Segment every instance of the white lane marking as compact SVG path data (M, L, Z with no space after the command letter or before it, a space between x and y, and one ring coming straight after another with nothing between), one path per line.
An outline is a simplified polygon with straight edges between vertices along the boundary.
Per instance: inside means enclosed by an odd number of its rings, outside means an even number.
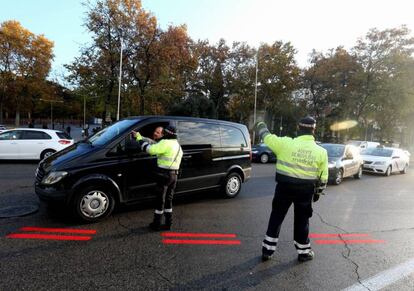
M387 286L392 284L397 281L406 277L412 273L414 273L414 259L411 260L384 271L372 277L362 281L362 284L358 283L351 286L342 291L364 291L369 290L373 291L375 290L379 290Z

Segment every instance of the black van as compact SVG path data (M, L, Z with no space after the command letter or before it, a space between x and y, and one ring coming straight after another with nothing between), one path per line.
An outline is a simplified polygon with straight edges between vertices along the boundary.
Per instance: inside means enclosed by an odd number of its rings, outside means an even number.
M165 116L138 116L124 119L102 130L89 138L79 142L41 161L36 172L35 191L42 200L49 202L63 202L64 207L70 207L78 217L86 221L97 221L109 215L117 204L125 204L155 197L154 191L155 181L153 170L156 166L156 158L140 151L137 143L131 136L131 130L139 131L143 136L150 137L156 127L171 125L177 128L178 140L184 152L176 192L178 194L206 189L221 188L225 196L231 198L237 196L241 189L241 184L251 177L251 150L249 133L245 125L224 121L187 117Z

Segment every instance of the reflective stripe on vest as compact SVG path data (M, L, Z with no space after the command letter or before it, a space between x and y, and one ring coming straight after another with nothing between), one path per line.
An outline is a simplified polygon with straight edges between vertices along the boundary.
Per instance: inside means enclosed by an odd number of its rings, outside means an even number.
M264 138L265 144L277 155L276 172L285 176L308 181L315 181L320 180L323 182L327 181L328 175L328 160L326 150L316 144L312 135L303 135L293 139L288 137L278 137L272 134L267 134Z
M167 139L162 140L156 144L154 144L147 148L147 152L152 155L157 155L157 164L159 168L174 170L178 170L180 166L181 161L183 154L182 150L177 140Z

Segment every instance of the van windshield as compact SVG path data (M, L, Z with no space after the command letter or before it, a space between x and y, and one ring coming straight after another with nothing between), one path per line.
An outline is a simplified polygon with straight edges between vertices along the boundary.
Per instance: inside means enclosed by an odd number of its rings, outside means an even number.
M100 146L104 145L116 137L130 127L137 123L138 119L125 119L127 120L122 120L110 126L103 129L91 137L90 136L89 141L92 145L96 146Z

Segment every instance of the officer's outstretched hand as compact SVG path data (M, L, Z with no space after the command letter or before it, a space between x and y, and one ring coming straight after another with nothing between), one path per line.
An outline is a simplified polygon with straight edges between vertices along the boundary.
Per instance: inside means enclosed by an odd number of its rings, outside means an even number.
M139 141L143 139L140 133L135 131L131 131L132 136L138 141Z

